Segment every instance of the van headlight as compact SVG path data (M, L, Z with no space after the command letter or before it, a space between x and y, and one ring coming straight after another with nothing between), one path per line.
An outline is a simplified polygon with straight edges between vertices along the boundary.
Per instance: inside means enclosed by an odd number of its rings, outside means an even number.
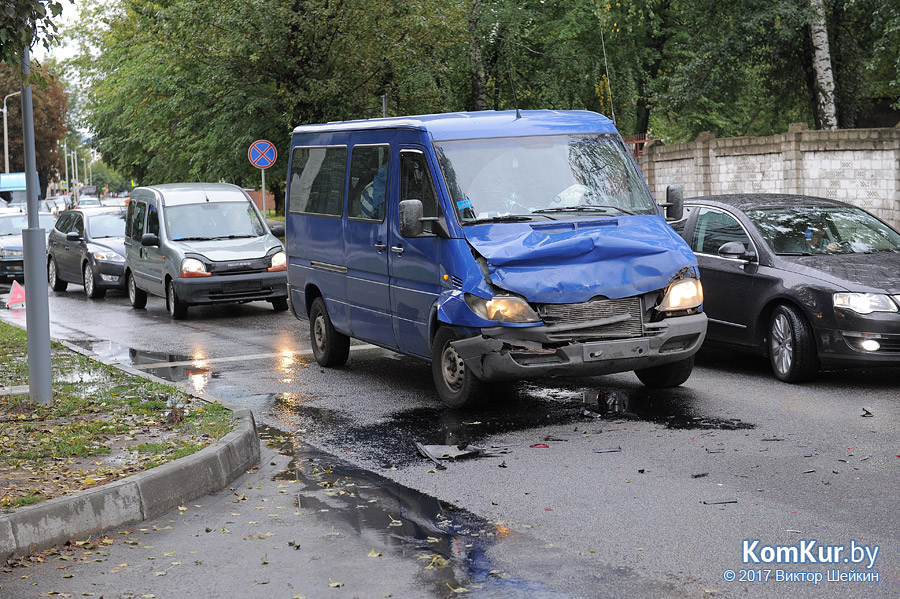
M657 309L661 312L670 312L683 311L700 307L703 302L703 293L702 286L699 280L695 278L684 278L671 283L660 305Z
M869 314L873 312L897 312L899 307L886 295L882 294L862 293L842 293L833 294L833 303L835 308L842 308L851 310L860 314Z
M271 266L267 270L271 272L276 271L283 271L287 269L287 262L286 253L283 251L279 251L271 256Z
M186 258L182 261L181 272L182 277L202 277L211 276L211 273L207 272L205 264L201 261L195 258Z
M465 301L474 312L483 318L500 322L511 322L516 323L539 322L540 318L527 302L523 298L510 295L499 295L487 300L471 294L465 294Z

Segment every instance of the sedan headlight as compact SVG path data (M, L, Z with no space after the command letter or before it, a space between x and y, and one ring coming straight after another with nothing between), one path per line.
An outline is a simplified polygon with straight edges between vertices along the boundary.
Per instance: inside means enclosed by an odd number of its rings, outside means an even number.
M842 293L833 294L833 302L835 308L849 309L860 314L869 314L873 312L898 312L898 307L888 296L883 294L861 293Z
M685 278L674 282L670 285L658 309L660 312L671 312L688 310L699 307L703 302L703 293L702 286L699 280L694 278Z
M284 251L280 251L272 255L271 260L271 265L268 269L269 272L276 271L282 271L286 270L287 266L287 261L286 254Z
M199 260L194 258L186 258L182 261L181 272L182 277L200 277L211 276L211 273L207 272L205 264Z
M93 257L97 260L102 261L118 263L124 263L125 260L123 256L113 251L107 250L98 250L92 252Z
M0 248L0 256L5 258L10 257L23 257L23 249L4 248Z
M470 294L466 294L465 299L470 308L477 314L483 318L500 322L524 323L529 322L539 322L540 318L527 302L522 298L510 295L496 296L489 300Z

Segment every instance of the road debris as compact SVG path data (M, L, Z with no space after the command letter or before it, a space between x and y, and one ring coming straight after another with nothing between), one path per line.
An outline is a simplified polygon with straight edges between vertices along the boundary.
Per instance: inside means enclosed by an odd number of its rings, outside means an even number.
M737 499L729 499L725 500L717 500L707 501L705 500L701 502L706 505L714 505L735 504L739 503Z
M615 447L607 448L594 449L593 452L596 453L612 453L621 452L622 450L620 446Z
M701 478L705 477L709 475L709 472L698 472L696 473L692 473L691 476L693 478Z
M874 417L874 413L870 411L870 410L866 408L862 408L863 412L863 414L861 414L861 417Z

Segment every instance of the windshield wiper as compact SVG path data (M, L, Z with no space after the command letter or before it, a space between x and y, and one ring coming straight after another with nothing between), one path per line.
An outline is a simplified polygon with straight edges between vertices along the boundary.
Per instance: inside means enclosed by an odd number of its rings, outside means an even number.
M533 217L520 215L504 215L506 216L501 216L481 218L463 223L464 226L476 224L495 223L501 223L522 222L531 221Z
M614 210L622 214L631 215L634 213L621 208L617 206L607 205L599 205L581 204L576 206L557 207L534 210L533 213L571 212L606 212L610 210Z
M246 238L250 238L259 237L258 235L246 234L236 235L238 234L231 234L229 235L217 237L213 239L231 239Z
M212 237L194 236L189 237L182 237L172 240L177 241L205 241L217 239Z

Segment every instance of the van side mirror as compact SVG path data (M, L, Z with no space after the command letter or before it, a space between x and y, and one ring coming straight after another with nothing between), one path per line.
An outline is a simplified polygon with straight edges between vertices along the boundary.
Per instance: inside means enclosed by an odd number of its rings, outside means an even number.
M683 188L681 184L667 185L666 192L666 202L660 205L666 208L665 217L667 221L677 221L683 219Z
M276 237L285 237L285 226L280 224L276 224L278 225L273 225L270 229L272 234Z
M159 246L160 242L159 238L156 234L150 233L144 233L141 238L141 246Z
M401 201L399 206L400 210L400 234L404 237L412 238L421 236L424 232L424 225L422 221L424 214L423 205L421 200L415 199Z

